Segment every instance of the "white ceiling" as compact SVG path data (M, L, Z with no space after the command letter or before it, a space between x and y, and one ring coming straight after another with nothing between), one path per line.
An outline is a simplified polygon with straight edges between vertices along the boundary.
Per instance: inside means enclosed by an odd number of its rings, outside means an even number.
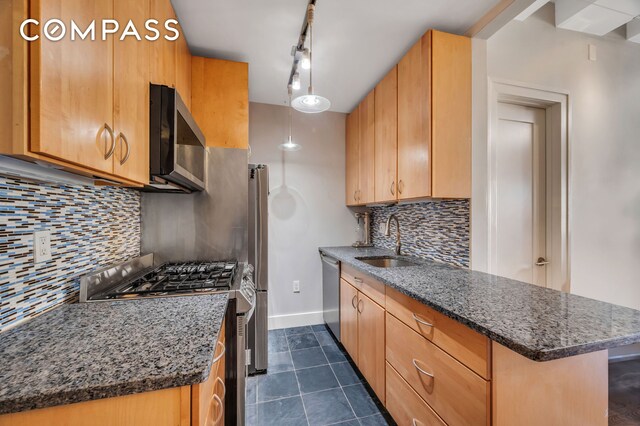
M462 34L500 0L317 0L314 30L314 90L332 101L332 111L349 112L363 98L419 37L429 28ZM306 8L307 0L172 0L175 9L193 54L250 63L249 97L251 101L282 105L287 99L287 84L292 61L290 54L291 47L296 44ZM303 92L309 83L307 76L302 77Z

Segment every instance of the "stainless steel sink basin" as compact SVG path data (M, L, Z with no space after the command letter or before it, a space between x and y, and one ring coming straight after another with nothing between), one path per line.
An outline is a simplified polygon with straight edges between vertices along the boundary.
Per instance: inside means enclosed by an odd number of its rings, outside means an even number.
M398 267L416 266L419 264L409 261L389 256L384 256L380 257L356 257L356 259L375 267L385 268Z

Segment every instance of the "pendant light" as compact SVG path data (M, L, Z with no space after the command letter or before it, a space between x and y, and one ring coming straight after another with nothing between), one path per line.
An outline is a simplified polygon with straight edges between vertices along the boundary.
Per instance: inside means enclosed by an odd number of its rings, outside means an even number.
M290 84L288 87L289 100L288 115L288 123L289 133L287 141L284 143L279 145L279 149L286 151L297 151L301 149L301 145L298 144L292 141L292 111L291 104L292 92L292 88Z
M307 12L307 17L309 36L309 48L304 50L304 58L305 66L308 57L309 75L310 82L307 94L295 98L292 103L293 108L304 113L318 113L323 112L329 109L331 105L330 101L326 98L315 94L313 90L313 84L312 75L313 71L312 62L312 38L314 14L315 5L309 4Z

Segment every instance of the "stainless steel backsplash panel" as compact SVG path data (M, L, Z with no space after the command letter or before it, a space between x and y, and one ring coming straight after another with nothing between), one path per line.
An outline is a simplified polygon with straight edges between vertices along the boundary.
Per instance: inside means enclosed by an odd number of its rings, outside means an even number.
M155 253L156 262L170 261L235 259L246 262L248 250L248 172L247 149L208 148L208 165L206 181L206 191L189 194L143 193L142 198L141 244L143 253Z

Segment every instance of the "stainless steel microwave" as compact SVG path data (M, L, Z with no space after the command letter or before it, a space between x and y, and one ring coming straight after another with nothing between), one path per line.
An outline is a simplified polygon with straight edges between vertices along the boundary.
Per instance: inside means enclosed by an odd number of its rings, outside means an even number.
M205 189L205 179L207 155L205 137L176 90L168 86L151 84L150 89L150 185L149 189L154 191L183 192L201 191Z

